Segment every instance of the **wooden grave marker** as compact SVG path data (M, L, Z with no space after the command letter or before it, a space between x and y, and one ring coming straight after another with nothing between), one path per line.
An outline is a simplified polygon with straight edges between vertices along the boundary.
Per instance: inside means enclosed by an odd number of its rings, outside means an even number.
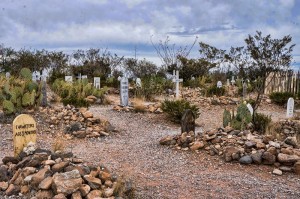
M181 119L181 133L185 133L183 132L190 133L188 132L193 131L195 134L195 116L193 112L189 109L186 109L184 112L184 113Z
M22 151L24 147L26 147L29 142L36 143L36 134L37 136L36 127L36 122L32 116L25 114L21 114L14 119L13 124L13 139L14 151L14 155L15 157L19 155Z

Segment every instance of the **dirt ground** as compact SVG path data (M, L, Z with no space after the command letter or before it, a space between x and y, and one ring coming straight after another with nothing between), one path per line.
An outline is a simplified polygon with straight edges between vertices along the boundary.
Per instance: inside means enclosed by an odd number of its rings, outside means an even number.
M101 106L92 106L90 109L95 115L107 118L118 131L107 137L102 137L98 139L79 139L65 140L66 147L65 151L71 151L77 156L85 159L89 162L97 164L103 164L119 175L124 175L124 177L132 180L136 190L136 198L170 199L221 198L300 198L300 177L292 173L285 173L281 176L276 176L272 174L273 167L262 165L253 165L245 166L238 163L226 163L218 156L210 156L205 151L195 152L177 150L159 145L159 140L166 135L172 135L180 133L180 126L169 122L164 114L159 114L124 112L119 112L112 110L113 105ZM224 107L220 106L212 106L207 108L200 107L201 113L200 117L196 121L198 125L196 131L200 131L221 126ZM11 125L1 124L0 129L0 145L1 149L0 158L13 154L12 137ZM278 120L285 117L285 109L272 105L263 105L259 111L272 115L272 120ZM43 132L39 132L38 137L38 145L50 149L58 135L54 132L47 133ZM114 102L118 104L118 97L112 96Z

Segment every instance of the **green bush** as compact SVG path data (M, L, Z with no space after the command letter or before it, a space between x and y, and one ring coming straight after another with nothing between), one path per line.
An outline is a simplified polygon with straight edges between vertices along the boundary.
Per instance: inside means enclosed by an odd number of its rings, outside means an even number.
M29 68L22 68L20 71L20 76L25 79L27 80L31 80L32 78L32 74Z
M268 116L264 114L260 113L255 113L254 126L255 130L263 134L267 132L266 131L269 126L269 125L271 122L272 121L271 116Z
M207 91L207 95L210 96L216 95L217 96L223 96L225 93L225 88L221 87L222 88L219 88L215 85L211 86L210 86Z
M168 114L171 120L172 121L176 123L180 123L182 117L185 110L188 109L192 110L195 116L195 119L199 117L200 113L199 114L199 109L197 106L189 104L191 103L185 100L174 100L176 101L165 100L162 104L161 106L162 110Z
M141 95L145 97L145 99L150 100L152 100L154 95L159 95L163 93L166 89L170 89L173 87L173 83L169 80L166 80L165 78L157 76L149 76L142 79L142 87L140 91ZM135 89L134 92L135 93L136 93Z
M285 105L290 97L294 97L293 93L287 92L274 92L269 95L271 96L269 96L272 102L279 105Z

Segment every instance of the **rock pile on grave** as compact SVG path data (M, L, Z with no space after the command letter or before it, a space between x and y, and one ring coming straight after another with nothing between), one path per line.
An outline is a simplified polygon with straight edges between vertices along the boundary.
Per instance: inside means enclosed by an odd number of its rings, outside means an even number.
M233 129L229 127L207 131L196 135L192 132L185 132L180 135L163 137L160 141L160 144L164 145L168 145L181 150L191 150L196 151L202 149L213 156L216 155L222 157L226 162L237 161L243 164L256 164L275 165L280 171L289 172L295 171L294 172L300 175L300 149L296 137L287 137L282 141L278 141L271 135L260 135L254 132L252 134L249 130L242 131Z
M162 109L160 107L160 103L150 103L152 104L139 105L138 109L142 109L142 111L138 111L137 108L138 107L132 106L125 106L123 107L119 105L113 107L113 110L120 111L118 112L123 111L130 112L128 111L139 112L145 112L158 114L163 113Z
M283 139L287 137L296 136L300 136L300 120L282 120L274 124L275 128L275 129L279 134L282 139Z
M204 97L202 93L202 89L200 88L191 89L189 88L184 88L182 92L183 98L193 103L194 104L201 104L201 106L220 105L235 105L239 103L240 103L240 99L238 98L223 96L217 97L219 96L208 97Z
M92 112L91 112L86 108L76 108L73 106L68 105L63 107L45 108L41 108L41 112L47 116L46 121L50 124L50 128L54 128L57 126L65 126L65 133L73 136L79 138L83 138L87 137L90 138L104 136L108 136L114 129L110 123L106 120L102 119L99 117L95 117Z
M54 153L50 151L41 149L37 149L27 154L23 151L18 158L12 157L4 157L0 166L0 196L20 195L28 198L45 199L63 199L70 198L74 199L81 198L91 199L98 198L113 198L132 191L132 186L129 182L125 182L119 179L104 166L97 166L84 162L82 159L74 157L72 153L64 153L58 152Z

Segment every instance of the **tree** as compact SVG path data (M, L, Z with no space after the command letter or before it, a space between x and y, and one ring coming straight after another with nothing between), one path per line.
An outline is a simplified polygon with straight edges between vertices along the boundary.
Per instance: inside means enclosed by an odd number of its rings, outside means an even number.
M285 71L285 70L289 69L292 59L292 52L295 45L294 44L290 45L292 38L290 35L285 36L281 39L272 39L270 34L264 37L260 31L256 31L256 35L252 36L250 35L245 39L247 52L250 58L249 70L249 74L253 73L255 74L259 74L259 78L257 80L257 85L256 87L257 95L254 107L253 108L255 112L259 106L264 92L264 88L272 81L275 76L275 72ZM254 114L253 115L253 120L255 121ZM269 80L267 83L267 79Z
M208 74L210 69L215 67L211 63L202 58L200 59L188 59L184 57L180 57L182 58L179 58L181 62L180 75L183 79L185 81L191 78L192 77L200 77Z
M156 73L158 70L157 66L153 63L145 59L139 60L137 60L133 58L129 58L124 60L124 66L126 69L126 70L130 72L133 76L141 78L152 75L152 74L156 74Z
M163 64L162 65L164 69L169 71L178 70L180 67L180 62L179 58L186 57L189 55L198 38L199 37L195 37L195 39L193 43L189 48L188 46L180 47L176 48L175 44L169 44L170 40L169 36L167 36L165 41L160 40L158 44L156 45L154 44L152 40L152 35L150 39L152 44L152 45L155 49L159 58L160 58Z
M5 72L11 71L12 67L13 61L14 58L16 53L15 50L10 47L6 47L2 44L0 44L0 71L7 71Z

